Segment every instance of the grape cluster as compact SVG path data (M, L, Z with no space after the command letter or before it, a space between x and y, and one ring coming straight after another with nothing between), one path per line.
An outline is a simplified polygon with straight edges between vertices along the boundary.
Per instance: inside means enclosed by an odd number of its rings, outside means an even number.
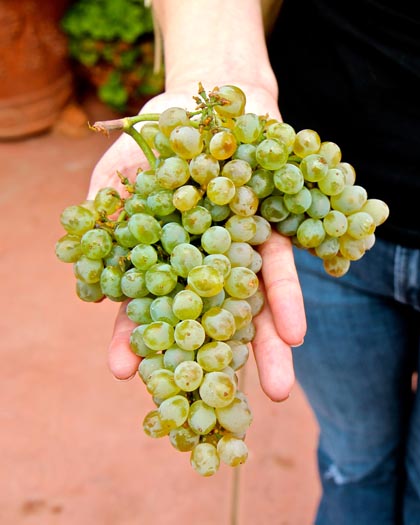
M288 124L245 111L246 95L236 86L222 86L207 94L200 84L196 112L172 106L158 115L144 115L120 120L121 128L136 140L149 159L150 169L138 171L135 181L130 182L121 175L126 191L124 196L111 186L100 189L93 200L67 207L61 214L61 223L67 233L55 243L58 260L73 264L77 294L83 301L98 302L105 298L126 302L126 314L136 325L131 334L130 345L133 352L142 358L138 372L156 406L143 420L144 432L153 438L167 436L176 449L190 453L191 466L201 475L210 476L218 470L220 461L234 467L246 461L248 453L244 439L253 417L245 394L239 390L237 372L247 362L250 343L255 335L254 318L261 310L264 300L259 287L258 273L263 263L257 247L268 239L273 228L292 239L293 243L321 258L327 272L337 277L347 273L351 261L357 260L373 245L375 228L387 219L388 205L377 199L368 199L365 189L355 184L355 169L341 160L341 150L334 142L322 142L315 131L307 129L297 132ZM118 125L104 123L95 126L102 130L115 129ZM146 120L139 132L134 125Z

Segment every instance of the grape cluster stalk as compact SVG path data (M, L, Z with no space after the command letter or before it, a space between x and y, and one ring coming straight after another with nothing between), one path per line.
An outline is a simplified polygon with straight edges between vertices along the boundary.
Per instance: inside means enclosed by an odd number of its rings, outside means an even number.
M263 262L257 247L269 239L273 229L290 238L293 244L322 259L326 273L339 277L374 244L376 228L386 220L390 211L384 201L368 198L365 188L355 183L355 167L342 160L340 147L332 141L322 142L316 130L305 129L297 132L292 126L263 115L245 112L246 94L236 86L224 85L207 93L199 83L195 112L172 106L159 114L146 114L93 124L93 129L106 132L118 129L128 133L141 147L149 163L149 169L139 170L133 182L119 174L125 189L124 195L111 187L101 187L94 199L66 207L59 218L66 233L56 243L55 251L59 261L73 264L77 296L84 301L99 302L105 298L119 302L126 301L126 314L135 324L130 337L131 350L142 358L137 372L156 406L144 416L143 429L152 439L167 436L175 449L189 453L192 468L202 476L212 476L222 463L235 467L245 462L248 455L245 437L252 420L252 413L245 393L239 389L237 372L247 363L250 343L255 335L254 317L260 312L264 302L258 278Z

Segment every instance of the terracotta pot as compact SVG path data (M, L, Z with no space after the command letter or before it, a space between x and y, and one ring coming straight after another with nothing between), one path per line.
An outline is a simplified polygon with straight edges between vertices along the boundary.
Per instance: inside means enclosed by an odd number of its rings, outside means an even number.
M0 140L17 138L47 130L52 126L73 92L71 69L68 60L67 41L60 29L59 22L71 0L56 0L52 2L45 2L41 0L0 0Z

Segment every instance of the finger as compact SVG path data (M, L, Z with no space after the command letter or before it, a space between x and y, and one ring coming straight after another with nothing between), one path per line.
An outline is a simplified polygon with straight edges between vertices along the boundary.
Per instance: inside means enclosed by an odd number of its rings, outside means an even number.
M272 317L279 336L287 345L296 346L302 344L306 329L306 322L303 299L294 261L291 240L273 231L269 239L260 248L260 253L263 259L262 274L268 303L272 312Z
M131 332L137 325L126 316L126 308L127 302L121 303L115 322L113 334L109 347L108 364L112 373L117 379L124 380L132 378L136 374L141 358L133 353L129 344Z
M266 395L273 401L281 401L288 398L293 387L295 380L292 355L290 347L280 338L275 327L271 311L268 304L265 304L261 312L256 316L254 320L256 332L252 345L257 366L261 386Z

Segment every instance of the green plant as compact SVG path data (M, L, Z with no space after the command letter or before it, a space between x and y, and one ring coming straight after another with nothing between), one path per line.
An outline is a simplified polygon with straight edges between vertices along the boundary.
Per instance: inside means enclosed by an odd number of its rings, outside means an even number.
M163 72L154 72L154 46L153 21L150 9L144 4L144 0L78 0L70 5L61 22L62 27L68 38L70 56L78 63L82 72L97 89L98 97L116 110L124 111L133 106L139 106L141 100L160 92L163 86Z

